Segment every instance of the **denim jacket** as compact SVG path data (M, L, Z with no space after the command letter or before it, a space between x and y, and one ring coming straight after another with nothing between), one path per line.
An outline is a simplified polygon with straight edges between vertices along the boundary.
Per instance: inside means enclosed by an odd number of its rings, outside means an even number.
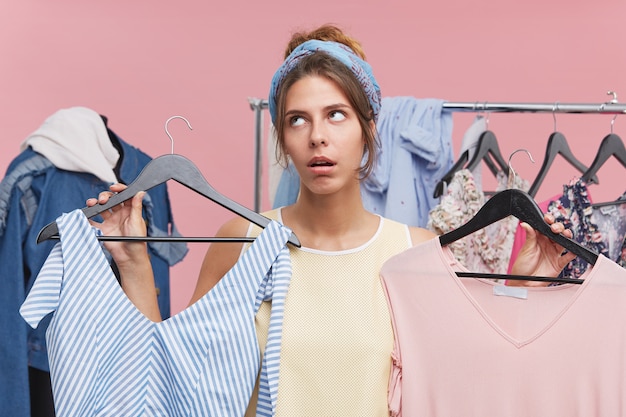
M87 198L96 196L110 185L91 174L67 171L56 168L49 160L28 147L12 161L0 185L0 304L0 370L0 409L3 415L20 416L30 416L30 406L28 376L28 366L48 372L48 364L45 334L50 317L45 318L37 329L30 328L19 315L19 309L40 269L56 241L50 240L37 244L36 239L40 230L63 213L84 206ZM169 267L183 259L187 252L187 246L183 243L150 242L148 248L157 286L159 306L164 319L170 315ZM148 224L148 233L152 236L167 235L170 230L172 235L177 235L173 222L167 188L164 183L147 191L144 201L144 216ZM123 151L119 174L120 182L131 183L147 163L153 158L118 138Z

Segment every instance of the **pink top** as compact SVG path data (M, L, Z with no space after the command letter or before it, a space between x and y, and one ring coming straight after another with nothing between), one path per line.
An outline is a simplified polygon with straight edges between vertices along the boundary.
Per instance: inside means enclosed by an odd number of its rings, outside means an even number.
M488 280L457 277L454 271L463 271L449 249L442 247L436 237L391 258L381 268L382 283L390 306L395 342L389 397L391 416L488 416L511 417L546 416L555 417L624 416L626 412L626 270L601 255L595 266L583 275L584 283L536 288L505 287ZM516 296L498 294L508 289Z

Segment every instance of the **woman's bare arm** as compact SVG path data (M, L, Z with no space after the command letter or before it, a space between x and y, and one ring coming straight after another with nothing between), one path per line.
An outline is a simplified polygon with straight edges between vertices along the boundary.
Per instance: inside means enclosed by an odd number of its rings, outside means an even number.
M238 260L242 250L243 243L234 243L214 242L209 247L205 255L200 271L197 283L190 304L195 303L212 288L216 285L219 280L233 267ZM215 235L219 237L239 237L246 236L250 223L243 218L238 217L226 222Z

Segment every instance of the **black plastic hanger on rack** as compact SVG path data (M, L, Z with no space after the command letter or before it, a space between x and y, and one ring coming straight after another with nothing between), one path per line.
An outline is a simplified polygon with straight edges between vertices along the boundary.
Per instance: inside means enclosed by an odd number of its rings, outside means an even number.
M444 194L445 189L446 185L450 183L455 173L463 168L469 159L469 150L465 150L460 156L459 158L446 174L442 178L436 185L433 195L434 198L437 198ZM490 170L493 174L495 176L499 170L498 168L487 154L484 159L484 161Z
M491 130L487 130L480 135L477 146L471 159L468 163L469 155L469 150L464 151L459 158L451 168L436 185L433 195L434 198L438 198L443 194L446 184L449 184L455 173L462 169L468 169L472 172L481 162L485 162L494 176L500 171L508 172L508 166L501 154L495 134Z
M493 158L498 167L507 173L508 165L502 156L495 133L489 130L487 130L480 135L478 146L472 158L465 167L470 170L474 170L482 160L484 160L489 154Z
M125 189L121 192L113 195L106 203L82 208L83 212L87 218L92 218L117 205L130 199L140 191L146 191L169 180L173 180L237 214L264 229L272 220L226 197L217 191L205 178L195 164L185 157L174 153L174 141L168 130L168 123L175 118L179 118L185 121L190 130L191 124L183 116L172 116L165 123L165 131L172 144L172 149L171 153L153 159L145 166L136 179ZM98 240L123 241L202 242L249 242L255 239L251 237L160 237L99 236ZM37 237L37 244L49 239L59 239L57 222L51 222L42 228ZM296 236L292 233L288 242L298 247L302 246Z
M617 134L611 133L604 137L599 147L595 157L589 169L580 178L588 183L608 159L612 156L615 157L626 169L626 150L622 139ZM622 204L626 203L626 200L619 200L591 204L595 208L606 206Z
M573 154L569 146L565 137L562 133L555 131L550 136L548 140L545 156L541 167L535 179L529 189L528 194L533 197L535 197L538 190L550 168L556 156L560 154L563 158L578 170L583 175L589 168L579 161ZM595 183L599 183L597 176L591 176L591 181Z
M575 254L591 264L595 264L598 254L582 246L578 243L560 234L555 234L544 220L544 216L539 207L529 194L517 189L508 189L497 193L490 198L476 214L473 218L458 228L439 236L441 245L445 246L510 215L514 216L520 220L527 223L536 230L562 246L567 250ZM581 284L584 280L576 279L498 274L492 274L473 272L466 273L457 271L457 276L466 277L553 282Z
M611 133L604 137L599 147L595 157L590 167L584 173L581 178L584 181L589 182L607 160L613 155L625 168L626 166L626 150L622 139L617 134Z

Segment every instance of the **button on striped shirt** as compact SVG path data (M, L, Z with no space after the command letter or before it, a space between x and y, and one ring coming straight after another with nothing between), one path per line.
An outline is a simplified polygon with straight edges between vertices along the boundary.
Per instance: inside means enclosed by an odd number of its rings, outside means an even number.
M212 290L188 308L160 323L152 323L129 300L115 279L94 231L81 211L76 210L57 219L61 239L49 256L20 311L25 320L34 328L47 313L54 312L47 334L53 394L57 416L242 416L248 404L260 366L261 376L257 416L272 416L275 410L283 308L291 274L291 264L286 243L292 231L273 220ZM270 329L262 365L254 323L255 315L262 301L270 299L272 303Z

